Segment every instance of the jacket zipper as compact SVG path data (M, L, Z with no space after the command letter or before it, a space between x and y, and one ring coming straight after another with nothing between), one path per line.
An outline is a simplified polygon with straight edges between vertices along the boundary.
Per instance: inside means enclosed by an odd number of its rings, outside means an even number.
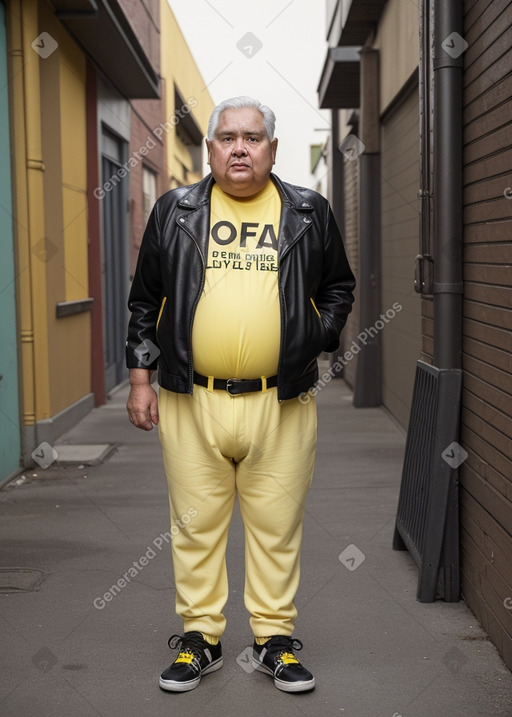
M278 268L278 292L280 305L281 323L281 328L280 349L277 373L278 377L277 381L278 385L278 402L281 404L282 400L279 396L279 391L281 387L281 378L282 372L281 368L283 359L285 342L286 324L286 306L284 298L284 291L281 282L281 261L279 261Z
M313 307L320 320L322 320L321 314L320 313L317 307L313 298L314 297L310 297L310 300Z
M159 312L156 325L156 331L158 334L158 330L161 318L163 313L167 298L165 295L162 300L162 301Z

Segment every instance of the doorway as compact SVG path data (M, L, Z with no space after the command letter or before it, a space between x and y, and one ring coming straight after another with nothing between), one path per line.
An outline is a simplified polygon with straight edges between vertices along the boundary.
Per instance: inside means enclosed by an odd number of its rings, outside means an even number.
M127 326L128 266L128 251L129 243L127 218L129 191L129 176L123 168L123 164L126 160L128 143L104 127L102 135L102 180L105 193L103 200L103 276L104 292L103 314L105 358L105 388L108 393L129 375L125 365L125 345Z

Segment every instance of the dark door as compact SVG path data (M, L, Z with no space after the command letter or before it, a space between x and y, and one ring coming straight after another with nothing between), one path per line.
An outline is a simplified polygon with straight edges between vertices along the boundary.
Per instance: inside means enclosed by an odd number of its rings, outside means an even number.
M128 376L125 366L125 348L127 320L127 303L128 283L127 248L129 244L127 215L128 197L128 176L121 176L122 163L127 143L104 129L103 136L103 146L102 167L103 187L110 187L103 199L103 220L104 252L103 261L104 283L104 313L105 379L106 391L110 391Z

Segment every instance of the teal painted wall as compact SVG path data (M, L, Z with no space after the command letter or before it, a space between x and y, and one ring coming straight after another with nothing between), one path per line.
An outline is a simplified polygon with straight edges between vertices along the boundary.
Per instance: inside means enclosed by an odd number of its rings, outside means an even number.
M5 6L0 2L0 155L2 159L0 163L0 377L0 483L17 470L20 465L20 429L16 316L16 288L13 240L12 192L11 181L8 80L5 11Z

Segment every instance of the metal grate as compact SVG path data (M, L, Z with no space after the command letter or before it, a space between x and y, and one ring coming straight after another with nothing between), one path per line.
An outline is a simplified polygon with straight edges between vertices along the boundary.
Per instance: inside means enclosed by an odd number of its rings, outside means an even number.
M455 369L439 369L419 360L417 365L410 419L406 445L393 545L396 550L408 549L419 568L417 599L422 602L431 602L438 596L447 601L456 601L460 598L459 574L457 455L462 371Z

